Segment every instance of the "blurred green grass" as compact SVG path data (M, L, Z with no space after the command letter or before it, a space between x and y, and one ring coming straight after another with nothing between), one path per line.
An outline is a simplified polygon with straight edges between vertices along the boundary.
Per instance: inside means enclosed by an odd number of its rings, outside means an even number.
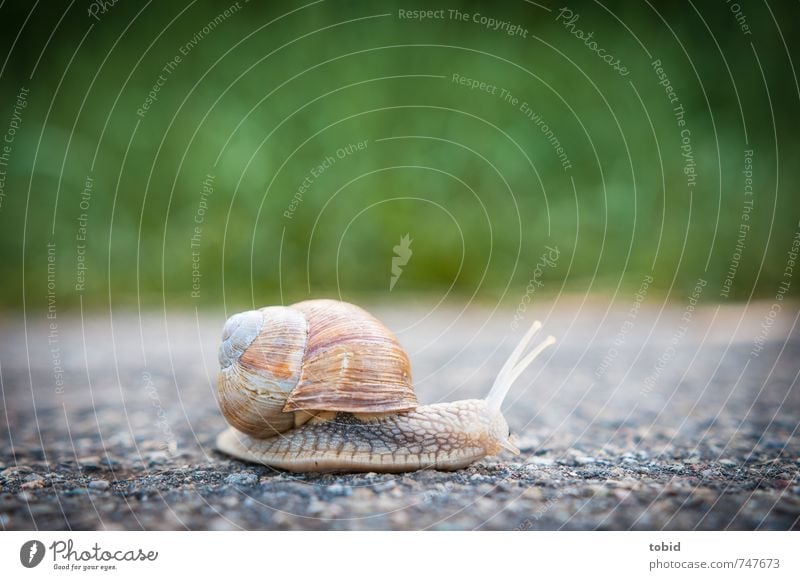
M493 300L522 294L546 245L560 248L559 264L543 272L544 291L612 292L617 288L638 288L644 275L653 274L653 290L683 298L700 276L710 282L704 299L717 299L737 242L742 212L744 150L753 149L755 203L730 298L773 297L784 276L788 249L798 227L797 83L771 13L763 5L741 2L753 34L743 35L726 5L691 5L619 3L569 5L580 17L579 25L632 71L623 79L556 21L555 14L530 4L450 2L442 7L482 13L526 27L529 38L512 37L471 22L401 20L397 9L419 8L405 3L329 2L275 6L247 3L206 35L167 78L146 115L136 115L167 61L230 4L197 1L189 5L117 3L95 22L81 6L67 12L43 54L41 50L62 14L56 10L35 9L19 37L2 76L0 131L11 117L18 88L30 87L30 97L14 142L0 217L1 267L0 306L46 307L47 243L56 243L55 278L59 304L98 307L144 304L177 307L265 303L329 294L395 299L422 293ZM649 62L660 59L686 109L699 183L690 193L682 169L680 134L665 94ZM495 96L453 83L453 73L503 87L540 114L565 149L572 167L565 171L546 135L516 107ZM88 174L95 178L87 218L86 285L76 292L80 194ZM342 157L314 179L290 219L284 216L293 196L314 167L346 145L367 140L366 149ZM31 7L22 2L2 6L2 50L7 54ZM414 252L391 294L389 288L393 248L407 232ZM206 175L215 176L195 255L191 243ZM778 3L770 8L785 35L799 10ZM611 12L624 21L652 54L648 56ZM202 277L193 298L193 255Z

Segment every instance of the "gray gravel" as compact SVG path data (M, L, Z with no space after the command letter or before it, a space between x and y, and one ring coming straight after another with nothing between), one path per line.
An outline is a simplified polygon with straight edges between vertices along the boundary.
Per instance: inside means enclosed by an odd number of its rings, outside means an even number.
M622 300L612 306L598 299L589 305L564 300L536 308L539 316L560 342L515 385L506 413L522 455L493 457L455 473L428 471L404 474L291 474L230 459L213 450L214 437L225 426L214 401L215 351L224 315L173 313L138 317L131 314L93 315L83 320L59 312L57 352L47 340L49 330L43 313L30 316L26 335L20 318L0 319L0 363L4 412L0 416L0 525L4 529L526 529L797 529L800 516L800 394L797 387L800 345L792 329L798 306L785 304L757 357L751 349L771 304L703 308L695 312L686 332L680 332L684 308L645 304L626 333L620 334L631 307ZM510 330L510 317L484 308L441 308L430 315L415 305L372 309L398 331L412 358L420 399L426 402L482 396L521 332ZM64 373L63 393L54 376L56 358Z

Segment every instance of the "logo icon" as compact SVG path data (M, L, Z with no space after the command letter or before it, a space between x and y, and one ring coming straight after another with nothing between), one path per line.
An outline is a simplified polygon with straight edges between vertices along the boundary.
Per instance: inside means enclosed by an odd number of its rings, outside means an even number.
M20 550L20 560L23 566L27 568L33 568L40 564L45 555L45 547L42 542L35 540L29 540L23 544Z
M392 259L391 277L390 281L389 290L392 291L402 272L402 267L406 265L412 256L413 252L410 246L413 240L409 238L409 234L406 234L401 237L399 244L393 247L394 255Z

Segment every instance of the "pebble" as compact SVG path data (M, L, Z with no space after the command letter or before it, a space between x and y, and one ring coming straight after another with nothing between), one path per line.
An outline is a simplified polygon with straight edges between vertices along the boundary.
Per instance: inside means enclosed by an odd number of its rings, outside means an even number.
M293 517L285 512L275 510L272 515L272 523L279 526L287 526L293 521Z
M398 510L391 513L390 519L394 527L399 529L403 529L407 528L410 522L410 517L406 510Z
M358 487L353 491L352 496L352 501L357 502L362 502L366 503L372 500L374 495L372 491L364 487Z
M29 490L38 489L44 487L45 481L40 475L36 474L32 474L25 477L21 486L21 488L25 490Z
M255 473L242 472L240 473L235 473L228 475L225 479L225 483L232 485L252 486L258 483L258 477Z
M546 457L541 457L535 456L528 459L527 463L530 464L525 467L526 470L533 470L532 466L549 466L554 464L554 460L550 458Z
M212 519L208 524L208 529L212 531L225 531L236 530L237 526L232 522L224 517L220 516Z
M94 480L88 483L88 487L93 490L104 491L109 489L110 483L106 480Z
M313 515L320 515L324 513L327 507L327 503L316 498L312 498L308 505L307 510L308 514Z
M350 495L352 491L350 487L351 486L347 486L337 483L330 485L326 488L327 492L333 495Z
M372 490L377 493L380 493L388 491L396 487L397 483L393 480L387 480L387 481L376 483L371 485Z
M601 479L606 477L606 472L601 469L582 469L577 472L578 476L585 479Z
M616 501L622 502L629 498L633 492L630 490L620 489L616 489L611 492Z
M539 487L531 487L524 490L522 494L522 497L533 500L541 500L544 495L542 491Z
M332 504L328 503L325 510L323 512L323 516L330 519L343 517L345 514L345 508L338 504Z
M20 476L18 475L29 473L32 471L30 467L24 466L8 467L1 472L0 471L0 476L7 477Z
M592 497L605 497L609 495L610 491L608 487L604 485L589 485L587 488L588 492L594 496ZM615 490L614 494L623 493L627 496L629 491Z

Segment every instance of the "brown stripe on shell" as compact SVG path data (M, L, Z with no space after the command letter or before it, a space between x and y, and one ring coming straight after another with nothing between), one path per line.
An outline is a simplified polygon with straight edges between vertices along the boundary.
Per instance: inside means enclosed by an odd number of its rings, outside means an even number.
M412 383L409 359L394 334L373 316L355 305L331 300L312 300L296 304L291 307L304 314L308 324L308 337L302 373L299 381L287 400L284 411L319 410L361 413L386 413L412 410L418 406Z
M307 341L307 323L302 313L288 307L265 307L258 310L264 315L261 330L240 358L240 364L283 384L283 390L290 391L299 380Z

